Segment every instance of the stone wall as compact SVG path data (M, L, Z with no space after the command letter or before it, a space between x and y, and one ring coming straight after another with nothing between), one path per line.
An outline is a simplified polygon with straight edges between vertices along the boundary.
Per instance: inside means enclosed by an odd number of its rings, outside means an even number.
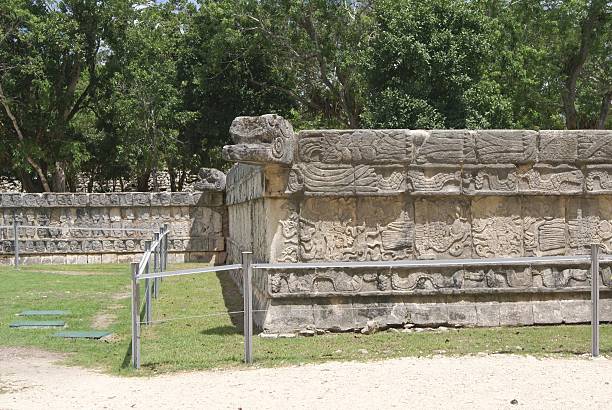
M170 227L169 258L170 262L197 261L223 261L225 256L224 238L227 230L227 220L223 192L208 191L195 193L124 193L102 194L62 193L36 194L6 193L0 194L0 225L11 225L15 214L21 225L41 225L45 228L20 229L19 248L22 263L98 263L131 262L140 256L144 249L144 241L152 237L152 232L124 231L120 228L137 229L158 229L166 222ZM0 230L0 264L13 263L13 231L5 228ZM59 229L72 227L93 228L93 230Z
M254 249L255 260L281 262L352 261L571 255L587 254L589 243L602 243L604 254L612 254L612 131L440 130L317 130L294 133L290 124L276 115L257 117L238 117L230 129L236 144L224 147L225 158L239 163L228 174L227 193L230 237L241 246ZM286 331L311 325L322 328L344 330L363 326L369 319L396 325L404 323L490 326L525 324L572 323L589 321L589 267L569 264L531 267L481 268L467 264L456 269L336 269L255 271L256 305L269 311L257 318L260 326L269 331ZM611 266L603 264L598 280L602 283L602 319L612 321ZM229 256L237 261L236 251Z

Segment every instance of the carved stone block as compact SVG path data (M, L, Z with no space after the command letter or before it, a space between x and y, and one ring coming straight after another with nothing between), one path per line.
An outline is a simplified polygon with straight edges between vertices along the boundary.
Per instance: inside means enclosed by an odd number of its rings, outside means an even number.
M612 165L587 165L586 169L585 188L587 193L600 194L612 194Z
M534 131L516 130L480 130L476 132L475 142L476 148L476 154L479 162L487 164L521 164L535 162L537 157L537 133Z
M199 179L194 185L194 189L200 191L224 191L226 186L226 175L221 171L217 169L213 168L200 168L198 175Z
M353 194L355 190L355 174L354 167L350 165L346 165L315 163L298 163L290 170L287 187L287 193L292 193L303 192L311 194L344 195Z
M517 257L523 255L523 222L521 216L521 200L516 197L484 197L472 200L472 231L474 256L486 258L497 257Z
M472 253L471 227L470 227L468 206L467 202L461 200L439 199L416 199L415 204L415 245L418 258L423 259L450 258L464 258L471 257Z
M438 195L460 194L461 190L461 169L454 166L421 166L419 167L409 167L407 173L407 189L414 194L425 195Z
M579 266L540 266L533 269L534 281L534 285L552 289L578 287L590 285L588 281L590 276L589 270Z
M506 326L531 325L534 323L533 308L531 303L519 302L513 303L504 303L500 305L500 326Z
M354 170L355 176L355 195L383 195L398 194L406 191L406 172L402 167L394 166L379 166L357 165Z
M539 132L539 161L547 163L564 163L568 164L573 163L576 161L578 153L578 141L576 133L572 131L550 130L544 130Z
M317 162L335 164L383 164L394 163L399 164L409 161L411 157L411 140L408 136L408 130L359 130L337 131L331 130L329 131L302 131L298 134L299 158L301 162Z
M489 165L485 167L481 166L468 165L464 165L462 172L462 193L465 195L508 195L515 194L518 189L517 167L513 165Z
M295 147L295 138L292 125L280 116L273 114L268 114L256 117L237 117L231 124L230 133L236 145L223 146L223 155L226 160L248 163L261 163L272 162L290 164L293 160L293 154Z
M431 291L443 289L458 289L462 288L463 280L463 271L459 269L412 269L398 268L391 271L390 278L391 289L397 291L412 291L416 293L420 291Z
M581 170L571 166L565 165L552 166L550 165L540 164L518 174L519 180L518 186L519 193L526 194L542 194L549 195L572 194L580 194L583 190L583 184L584 178Z
M593 243L600 243L604 247L603 251L608 254L612 253L612 205L607 197L594 197L592 198L572 198L569 202L567 208L567 222L569 233L569 246L572 254L586 254L590 253L590 245Z
M421 130L411 132L414 146L414 162L418 164L433 163L441 164L466 163L473 163L476 159L474 149L474 132L463 130L442 130L422 131Z
M612 132L605 130L583 130L579 131L572 131L577 134L578 146L578 161L585 163L608 163L612 162Z
M524 236L524 250L525 256L541 256L564 255L567 249L567 228L565 220L565 199L561 198L553 200L546 197L527 197L522 199L522 209Z

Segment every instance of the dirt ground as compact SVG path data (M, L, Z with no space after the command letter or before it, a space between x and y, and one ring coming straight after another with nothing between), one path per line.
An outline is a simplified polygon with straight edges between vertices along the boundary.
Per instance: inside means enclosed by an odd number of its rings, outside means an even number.
M155 409L159 408L176 409L310 409L327 408L350 409L399 408L539 408L559 409L572 408L609 408L612 397L612 360L601 358L593 360L584 358L560 359L499 355L460 357L411 358L365 363L332 363L283 368L181 373L147 378L109 376L89 370L55 364L60 356L34 350L0 348L0 409Z

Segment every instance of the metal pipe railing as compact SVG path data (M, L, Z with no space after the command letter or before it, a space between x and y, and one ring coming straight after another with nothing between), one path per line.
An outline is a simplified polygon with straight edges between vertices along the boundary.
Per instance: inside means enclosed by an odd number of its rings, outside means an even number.
M172 276L177 276L211 272L219 272L242 269L243 301L243 311L234 313L244 313L244 361L248 364L253 363L253 349L252 345L253 325L253 297L252 274L254 269L268 270L287 269L346 268L369 268L373 267L386 268L435 268L477 266L538 266L551 264L564 265L590 265L591 269L592 297L592 355L596 357L599 353L599 266L601 262L612 263L612 257L599 257L599 245L591 245L590 255L534 257L475 259L408 260L396 261L340 262L288 263L252 263L252 252L242 252L242 263L193 269L170 271L161 271L150 273L140 273L140 264L137 269L133 267L133 288L135 282ZM133 317L133 327L138 330L133 332L133 343L139 344L140 342L138 319ZM140 364L140 356L133 358L134 367L138 368ZM139 347L132 350L140 355ZM133 298L133 303L139 302ZM149 317L146 323L150 323Z

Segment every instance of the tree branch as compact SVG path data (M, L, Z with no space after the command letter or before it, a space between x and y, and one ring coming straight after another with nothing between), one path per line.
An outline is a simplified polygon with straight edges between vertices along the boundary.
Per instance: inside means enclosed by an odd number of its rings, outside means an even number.
M7 115L11 121L14 129L20 142L24 143L25 139L17 120L15 116L9 106L7 98L6 99L1 83L0 86L0 102L3 106ZM27 154L24 155L27 161L34 169L38 175L45 191L46 192L51 192L50 186L47 179L45 174L40 166Z

